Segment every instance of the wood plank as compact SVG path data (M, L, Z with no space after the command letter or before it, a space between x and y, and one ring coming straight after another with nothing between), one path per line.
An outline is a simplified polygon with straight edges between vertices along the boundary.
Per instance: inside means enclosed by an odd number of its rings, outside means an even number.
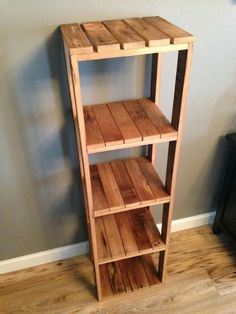
M134 186L141 203L142 204L150 203L155 201L155 198L143 174L136 160L134 159L128 159L124 161L125 166L128 172L132 182Z
M138 287L134 273L134 271L130 262L130 259L125 260L121 261L124 264L127 271L128 275L132 290L134 291L138 290Z
M156 27L160 30L166 33L170 38L171 43L177 44L184 43L188 43L193 42L194 38L195 37L191 34L173 24L164 19L159 16L154 16L152 17L146 17L143 19L151 24Z
M134 273L137 284L139 288L139 289L144 288L149 286L149 282L147 276L142 262L140 258L141 257L136 257L131 259L130 258L130 262L132 266Z
M83 31L81 27L78 23L73 23L75 24L67 24L61 25L61 31L65 40L66 43L69 49L73 49L74 52L79 53L91 53L93 52L93 48L84 32Z
M140 157L136 159L136 160L153 194L156 200L163 198L167 200L170 200L170 196L165 189L165 188L161 180L154 167L147 159L143 157Z
M138 245L139 251L143 253L144 253L146 249L149 253L152 246L152 245L147 234L145 229L141 218L137 210L132 210L127 213L129 220L132 232L135 238Z
M126 256L125 255L124 247L123 245L119 231L114 215L111 214L111 215L104 216L102 219L104 224L105 230L109 244L110 249L112 257L114 258L118 258Z
M138 102L137 100L129 100L131 101L126 101L123 103L131 118L142 136L143 140L148 139L160 138L160 134L158 130L155 127L145 111L144 111L142 107Z
M83 23L82 26L90 41L94 47L97 52L100 52L110 50L120 50L120 45L118 42L108 30L101 22L91 22L89 23Z
M129 49L140 48L145 47L145 43L144 41L134 30L121 20L109 20L107 21L103 21L103 23L109 30L118 41L123 49Z
M112 104L108 104L108 106L115 121L124 139L125 144L126 143L130 143L140 141L142 140L142 137L129 115L122 103L110 103Z
M106 145L121 144L124 142L121 134L118 128L117 127L115 122L107 106L108 105L103 104L101 105L94 105L92 108L94 112L97 121L102 134L105 141Z
M128 214L125 212L121 213L119 213L115 214L115 217L116 221L120 234L123 244L125 251L125 252L127 256L137 254L139 253L139 249L134 235L131 229L131 226L129 222Z
M161 137L177 136L177 132L168 120L163 114L160 110L157 105L156 105L150 100L146 98L144 99L140 99L139 102L143 109L147 114L151 120L153 124L158 130L160 134Z
M115 178L110 165L109 163L103 163L97 165L102 184L108 203L111 210L119 209L124 207L125 206Z
M136 191L133 185L127 172L127 170L123 162L116 160L118 161L114 161L110 162L111 167L115 177L118 186L123 199L124 203L126 207L132 206L140 204L140 201Z
M161 237L160 233L157 227L150 210L149 208L145 208L143 209L137 209L137 211L142 222L148 237L151 244L153 248L157 248L157 246L160 250L164 250L165 249L165 245L162 240Z
M108 265L106 264L102 265L100 265L99 268L101 280L101 288L102 296L112 296L114 293L110 282L109 277Z
M111 259L111 254L109 245L106 233L103 222L103 220L101 217L97 217L95 221L96 236L98 249L98 256L99 262L102 261L107 261Z
M86 139L87 146L88 148L101 147L105 146L105 143L100 130L93 111L91 106L85 106L83 107L85 123Z
M126 292L132 292L132 287L130 282L130 278L128 270L126 267L126 265L123 261L119 261L117 262L120 270L123 281L125 288Z
M144 255L146 256L141 256L140 259L144 267L149 283L151 286L156 284L160 283L160 280L158 278L158 274L154 264L151 256L149 255Z
M98 169L96 165L91 165L90 167L91 183L92 189L93 205L94 211L104 212L108 212L110 208L107 201L105 194L100 177Z
M143 19L139 18L133 18L129 19L125 19L124 21L131 27L145 40L146 46L151 47L163 45L168 45L170 42L168 35L161 31Z
M122 293L126 292L122 277L121 272L119 268L119 266L117 262L115 262L107 264L109 280L112 287L113 293Z

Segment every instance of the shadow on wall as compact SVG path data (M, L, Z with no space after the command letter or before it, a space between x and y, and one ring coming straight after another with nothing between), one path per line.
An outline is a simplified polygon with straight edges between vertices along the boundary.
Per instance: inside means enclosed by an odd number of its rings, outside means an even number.
M77 159L75 134L72 119L67 82L66 70L59 27L47 40L46 45L42 45L35 55L21 66L18 72L18 84L16 92L21 95L20 104L18 108L18 118L24 144L24 152L27 159L27 164L30 169L32 188L36 198L39 223L44 232L45 240L49 248L57 247L77 242L85 241L87 238L87 234L79 170ZM15 103L19 103L18 99Z

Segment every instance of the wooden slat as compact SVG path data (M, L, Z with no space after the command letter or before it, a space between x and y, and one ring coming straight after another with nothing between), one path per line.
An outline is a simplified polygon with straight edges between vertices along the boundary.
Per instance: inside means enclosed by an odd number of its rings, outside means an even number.
M132 255L139 253L139 249L133 233L131 229L131 226L129 222L128 214L126 213L116 213L115 216L116 221L120 234L123 244L125 251L125 252L127 256Z
M101 104L103 105L96 105L92 107L97 121L104 139L106 144L106 145L121 144L123 143L123 138L118 128L117 127L115 122L108 108L105 104Z
M126 260L120 262L124 263L125 267L127 270L130 283L133 291L139 290L138 289L138 287L134 273L134 271L130 262L130 259Z
M161 239L161 236L159 231L156 225L149 208L145 208L143 209L137 209L140 219L142 222L148 237L151 244L153 248L159 247L157 248L165 250L165 245Z
M152 47L157 46L164 45L168 45L170 42L168 35L161 31L143 19L139 18L132 18L130 19L125 19L124 21L131 27L145 40L146 46Z
M146 256L141 256L140 259L144 267L149 283L151 286L156 284L160 283L160 280L158 278L158 274L154 264L151 256L149 255L144 255Z
M91 165L90 167L91 183L92 189L93 205L94 211L105 212L109 211L109 207L105 194L100 177L97 166L95 165Z
M163 198L167 200L170 200L170 196L166 191L164 186L161 180L153 166L147 159L143 157L140 157L136 159L143 174L156 200Z
M129 159L124 161L124 163L134 186L141 203L142 204L150 203L155 201L155 199L151 190L136 160L134 159Z
M145 43L144 41L134 30L121 20L109 20L107 21L103 21L103 23L109 30L118 41L123 49L129 49L140 48L145 47Z
M119 267L118 263L116 262L112 262L114 263L109 263L107 268L108 270L108 274L110 283L112 287L113 293L122 293L126 292L122 277Z
M101 281L101 289L103 298L105 295L106 297L111 296L114 294L113 291L109 278L108 265L106 264L99 266Z
M139 288L139 289L144 288L149 286L149 282L147 276L142 262L140 258L139 257L135 257L135 258L130 259L130 262L132 266L135 276L137 284Z
M73 49L74 52L79 53L89 53L93 52L93 48L89 41L87 37L81 28L79 24L75 23L73 24L69 24L61 25L61 30L66 43L69 49Z
M160 30L166 33L170 38L171 43L178 44L182 43L186 43L193 42L194 38L194 36L173 24L162 18L158 16L154 17L146 17L143 19L151 24L156 27Z
M83 23L82 26L90 41L93 45L96 51L99 52L110 50L119 50L120 46L118 42L113 36L101 22L92 22L90 23Z
M136 191L131 181L123 162L121 161L111 161L110 164L115 177L121 194L125 205L127 207L136 205L140 204L140 200L139 199Z
M138 245L139 250L143 252L143 254L146 249L149 252L152 247L151 243L148 236L146 232L141 218L139 214L136 210L132 210L134 211L130 211L126 214L128 215L131 228L132 232L133 233L135 238Z
M142 140L142 137L132 120L129 115L122 103L110 103L112 104L108 104L108 106L115 121L124 139L125 144L126 143L137 142Z
M103 221L101 217L100 217L96 218L95 226L96 228L96 235L98 250L98 255L99 261L107 261L111 259L111 254L109 245L106 233L104 226Z
M109 206L111 210L119 209L124 207L124 205L122 197L120 193L119 188L116 181L110 165L109 163L103 163L97 165L99 173L103 187Z
M84 115L85 125L86 137L87 148L101 147L105 146L105 142L104 141L100 130L93 111L91 106L85 106L83 107Z
M115 258L119 258L125 256L125 253L122 241L120 235L119 231L114 215L107 215L102 218L107 236L112 257Z
M125 288L126 292L132 292L132 287L131 285L129 273L127 267L126 269L126 265L123 261L119 261L117 262L120 270L123 281Z
M157 105L156 105L150 100L146 98L144 99L140 99L139 102L143 109L147 114L151 120L153 124L158 130L160 134L161 137L177 136L177 132L167 119L160 110Z
M147 139L156 138L160 138L160 134L158 130L155 127L145 111L143 109L139 103L135 100L129 100L131 101L126 101L123 103L131 118L142 136L143 140Z

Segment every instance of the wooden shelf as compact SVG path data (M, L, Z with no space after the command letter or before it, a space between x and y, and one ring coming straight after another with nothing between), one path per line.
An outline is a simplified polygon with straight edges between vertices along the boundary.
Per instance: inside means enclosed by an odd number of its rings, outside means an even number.
M151 53L158 52L158 48L163 48L162 51L176 50L181 49L186 49L188 43L192 42L194 38L191 34L185 31L160 17L157 16L153 17L135 18L120 20L115 20L91 22L79 24L77 23L61 25L61 29L64 41L68 48L69 55L76 55L80 61L87 60L92 60L122 56L140 54Z
M154 102L146 98L144 99L134 100L89 106L83 107L84 113L86 136L88 154L89 153L99 152L140 145L146 145L148 143L168 141L177 139L177 132Z
M138 158L133 158L125 160L118 160L90 166L92 192L93 198L93 212L95 217L107 214L111 214L115 212L144 207L148 205L167 203L170 201L170 195L166 192L165 188L152 164L145 157L140 157Z
M95 226L98 249L98 263L101 264L136 256L157 252L165 250L165 245L161 238L160 233L156 225L149 208L143 208L141 209L137 209L130 211L108 215L101 217L97 217L95 220Z
M99 266L100 275L101 279L101 286L102 298L105 299L110 298L116 295L119 296L119 295L137 291L141 289L148 288L160 284L160 282L157 271L152 259L151 255L146 255L144 256L136 257L120 261L110 263Z
M165 282L169 242L178 164L191 63L194 37L189 33L160 17L150 17L68 24L61 26L67 70L70 95L75 129L88 228L88 233L95 274L95 281L99 300L153 286L160 282ZM80 64L85 61L143 55L151 54L150 93L147 98L84 106L82 98L80 71ZM178 52L171 122L167 119L158 106L160 102L160 88L163 54L171 51ZM89 154L117 150L146 145L146 157L132 158L125 160L118 160L92 165ZM156 148L154 144L168 142L168 149L165 184L162 183L155 169L156 161ZM164 204L162 212L162 234L158 230L150 211L150 205ZM153 252L159 252L158 274L151 257Z

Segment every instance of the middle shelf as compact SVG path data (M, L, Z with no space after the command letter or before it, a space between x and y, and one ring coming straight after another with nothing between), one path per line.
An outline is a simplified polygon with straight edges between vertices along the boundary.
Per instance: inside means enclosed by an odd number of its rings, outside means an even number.
M102 264L118 260L125 259L136 256L158 252L165 250L165 245L161 238L160 233L156 225L149 208L141 208L130 211L113 214L95 218L95 227L97 242L99 264Z
M139 157L122 160L117 160L90 166L93 203L93 214L96 217L132 209L159 204L168 203L170 200L170 196L167 192L161 180L151 162L144 157Z

